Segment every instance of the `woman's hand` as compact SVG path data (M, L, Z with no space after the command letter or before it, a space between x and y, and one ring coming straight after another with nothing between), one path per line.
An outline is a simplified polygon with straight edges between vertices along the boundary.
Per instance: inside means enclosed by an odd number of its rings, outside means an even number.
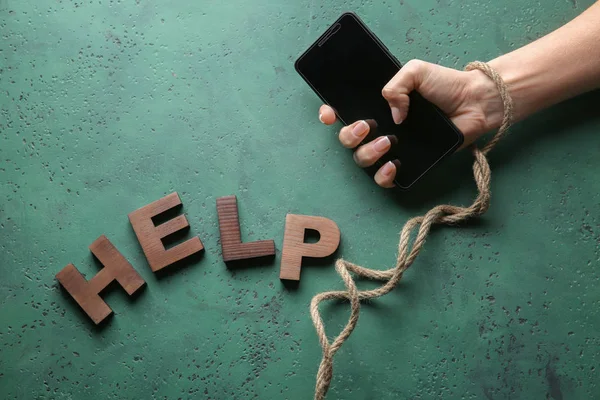
M406 118L409 108L409 93L416 90L425 98L440 108L464 134L464 147L472 143L484 133L499 126L503 116L503 104L494 83L479 70L464 72L417 60L412 60L405 65L387 84L382 90L383 97L388 101L394 122L399 125ZM391 143L385 135L355 149L354 158L356 162L361 167L371 166L390 149ZM342 128L339 134L339 139L343 146L349 148L356 148L369 132L369 125L364 121L357 121ZM396 166L391 162L387 162L377 172L374 178L377 184L385 188L394 187L393 181L396 173ZM324 104L319 111L319 120L329 126L337 121L333 109Z

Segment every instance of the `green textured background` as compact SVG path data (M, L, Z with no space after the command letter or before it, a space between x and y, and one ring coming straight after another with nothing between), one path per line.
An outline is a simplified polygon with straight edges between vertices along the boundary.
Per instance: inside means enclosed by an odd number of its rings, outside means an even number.
M285 216L288 212L329 217L338 223L343 235L338 255L370 267L389 268L394 262L398 233L406 220L440 202L468 204L474 195L468 152L457 154L411 192L401 195L378 189L337 142L335 130L317 123L318 100L293 70L294 59L343 11L355 10L403 62L416 57L458 68L475 59L487 60L539 37L579 14L593 0L499 1L408 0L384 1L286 1L0 0L0 394L2 399L186 399L311 399L320 351L307 308L316 292L343 287L329 259L304 267L299 288L285 288L277 278ZM480 221L458 228L435 229L419 259L396 290L384 298L364 304L357 330L337 355L330 399L599 399L600 253L600 94L593 93L553 108L517 126L491 156L494 195L491 209ZM201 260L160 279L152 274L127 219L128 213L173 191L180 193L193 235L199 235L207 250ZM133 302L119 287L103 296L116 315L102 329L95 328L60 289L53 275L71 261L89 278L98 270L86 246L105 233L148 283L145 291ZM243 268L227 268L221 259L215 201L216 197L237 194L244 239L275 239L278 257ZM323 306L328 333L333 336L347 320L347 303ZM443 172L457 179L440 178Z

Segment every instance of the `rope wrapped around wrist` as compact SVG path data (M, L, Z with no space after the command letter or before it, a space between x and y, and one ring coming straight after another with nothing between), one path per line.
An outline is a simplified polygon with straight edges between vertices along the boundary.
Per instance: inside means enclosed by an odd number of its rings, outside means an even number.
M310 313L322 350L322 358L316 378L315 400L323 400L328 392L333 376L333 358L335 354L352 333L358 321L361 300L377 298L386 294L395 288L404 273L417 258L433 224L455 224L483 214L489 209L491 195L490 190L491 172L486 155L508 131L513 118L513 103L506 84L497 72L484 62L474 61L465 66L467 71L480 70L493 80L502 99L504 110L502 124L492 139L481 150L475 145L470 146L475 159L473 166L474 179L479 193L470 207L463 207L448 205L438 205L422 216L415 217L407 221L400 234L396 264L393 268L386 270L378 270L366 268L341 259L336 261L335 268L345 284L345 290L324 292L313 297L310 306ZM319 310L319 304L325 300L346 299L350 301L351 313L348 321L341 333L330 342L327 337ZM361 291L357 289L352 274L362 277L386 282L377 289ZM411 234L418 226L417 234L411 246Z

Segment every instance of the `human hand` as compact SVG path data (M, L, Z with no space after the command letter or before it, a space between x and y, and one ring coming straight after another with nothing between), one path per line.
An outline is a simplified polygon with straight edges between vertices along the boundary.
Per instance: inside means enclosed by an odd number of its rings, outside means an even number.
M406 118L409 108L409 94L415 89L426 99L440 108L464 135L463 147L470 145L484 133L499 126L503 115L503 104L495 85L482 71L460 71L418 60L411 60L390 80L382 90L383 97L388 101L394 122L399 124ZM383 136L357 148L353 158L360 167L368 167L372 165L391 148L390 138ZM339 139L343 146L349 148L356 148L369 132L369 125L364 121L357 121L340 129ZM388 161L376 172L374 179L378 185L387 188L394 187L393 181L396 173L396 165ZM319 118L322 123L329 125L336 123L336 117L332 108L323 104L319 110Z

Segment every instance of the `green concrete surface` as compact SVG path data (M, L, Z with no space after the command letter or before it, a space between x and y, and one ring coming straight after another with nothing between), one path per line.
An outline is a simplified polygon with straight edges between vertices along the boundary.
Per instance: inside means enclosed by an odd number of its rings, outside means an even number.
M329 217L339 225L343 238L336 256L382 270L393 265L399 232L406 220L441 202L468 204L475 195L468 152L457 153L409 193L400 194L378 188L337 142L336 131L317 122L318 99L293 70L294 59L344 10L356 11L403 63L415 57L461 69L471 59L486 60L536 39L582 12L593 0L499 1L468 0L298 1L0 0L0 399L310 399L321 354L307 308L317 292L344 287L332 267L335 257L307 263L299 287L285 287L278 278L285 216L288 212ZM491 155L493 196L491 209L482 219L461 227L435 229L420 256L395 292L364 305L356 331L337 355L329 399L599 399L600 291L600 94L592 93L550 109L518 125ZM173 191L180 193L191 227L189 235L199 235L206 249L201 259L162 277L151 273L126 214ZM89 278L99 270L87 246L104 233L147 281L146 289L133 301L117 286L103 296L116 315L97 329L62 290L53 276L72 261ZM275 239L277 257L228 268L221 259L215 198L237 194L244 240ZM334 303L322 307L329 335L336 334L348 317L348 304Z

